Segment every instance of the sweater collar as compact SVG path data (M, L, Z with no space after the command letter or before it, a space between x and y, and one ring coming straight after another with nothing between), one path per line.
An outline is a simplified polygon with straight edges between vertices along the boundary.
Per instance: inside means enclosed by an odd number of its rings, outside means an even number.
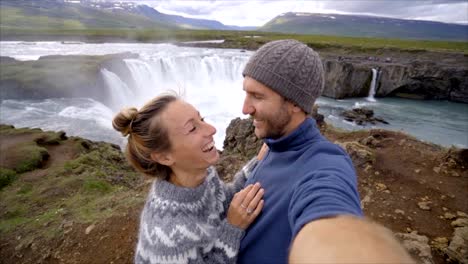
M269 149L275 152L280 152L290 150L300 146L307 142L308 142L319 136L319 132L316 126L316 122L313 118L307 117L299 126L288 135L285 136L278 139L274 139L268 138L264 139L264 142L268 145Z
M207 176L202 184L198 186L193 188L185 187L178 186L173 184L166 180L156 180L153 186L155 194L163 199L172 200L183 203L191 203L195 201L199 201L203 197L205 193L208 189L208 184L211 178L215 176L216 171L211 167L207 169Z

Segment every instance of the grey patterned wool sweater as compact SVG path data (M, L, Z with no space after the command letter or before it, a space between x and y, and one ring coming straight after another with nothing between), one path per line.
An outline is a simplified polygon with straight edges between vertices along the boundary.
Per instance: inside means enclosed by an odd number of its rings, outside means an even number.
M155 181L152 186L142 213L141 218L138 242L135 255L135 263L235 263L241 238L244 234L243 230L229 224L226 218L227 211L234 194L243 187L247 177L257 164L256 157L250 161L236 174L233 182L229 184L222 183L214 167L208 168L208 175L205 181L199 186L195 188L185 188L174 185L164 180Z

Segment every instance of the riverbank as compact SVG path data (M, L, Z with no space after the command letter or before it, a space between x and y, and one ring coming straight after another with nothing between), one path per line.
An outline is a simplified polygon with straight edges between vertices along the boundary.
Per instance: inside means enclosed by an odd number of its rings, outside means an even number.
M16 129L3 125L0 130L2 181L8 171L12 180L0 190L0 255L1 263L128 263L132 261L138 226L139 213L143 205L150 182L147 178L137 174L128 166L117 146L67 136L63 133L46 132L36 129ZM423 263L445 263L448 257L462 259L466 244L457 244L461 234L466 228L468 206L465 200L465 194L468 187L467 150L449 149L419 141L402 133L379 130L348 132L324 125L320 128L324 135L332 141L342 145L350 154L357 169L362 206L367 217L388 227L402 239L413 245L413 251ZM229 126L223 152L218 167L220 173L228 178L249 158L254 155L261 143L254 137L252 124L247 120L236 119ZM25 148L31 152L41 153L29 167L19 166L31 157L20 150Z
M111 82L116 82L132 91L139 90L139 86L160 85L160 81L156 82L147 76L157 74L171 68L177 62L175 56L164 54L164 50L172 50L172 54L177 53L189 54L204 53L204 49L193 49L162 44L97 44L48 42L42 43L2 42L2 55L28 61L17 61L9 57L1 57L0 87L3 91L1 99L42 99L53 95L61 97L78 97L88 95L97 100L109 105L116 96L108 93L116 87L107 87L109 82L104 80L102 75L110 75ZM323 96L336 99L366 97L372 92L374 97L394 97L429 100L445 100L463 103L468 103L468 69L466 63L467 54L457 52L398 49L386 47L368 49L356 46L351 47L341 46L325 46L315 42L305 42L319 52L326 72ZM205 61L204 56L196 56L194 62L202 67L217 60L218 53L232 52L229 58L222 57L225 63L235 67L239 66L237 62L247 58L244 47L254 43L253 48L257 48L271 38L261 38L242 43L227 40L220 42L204 42L176 43L180 46L210 47L209 53L217 54L209 61ZM111 53L119 52L123 54L93 55L96 49L101 50L113 49ZM239 50L220 50L215 48L231 47L232 43L241 46ZM210 65L205 70L211 72L207 78L213 78L213 70ZM241 79L240 75L231 75L232 82ZM75 55L46 56L57 53ZM153 83L141 83L141 77ZM175 61L167 65L167 57ZM177 77L175 81L180 82L185 79ZM138 65L128 65L129 60L133 62ZM140 73L149 69L150 73ZM182 67L191 67L187 63ZM73 80L66 76L74 76ZM44 52L38 53L38 48ZM76 50L83 51L77 54Z

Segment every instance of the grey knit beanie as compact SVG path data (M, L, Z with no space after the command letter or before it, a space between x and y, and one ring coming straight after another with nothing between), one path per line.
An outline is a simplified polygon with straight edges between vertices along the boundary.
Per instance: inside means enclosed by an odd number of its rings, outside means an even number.
M308 114L312 111L312 108L315 101L322 93L324 85L324 72L322 64L318 54L306 45L298 41L289 39L269 42L259 48L249 60L243 71L243 77L248 76L272 89L298 106Z

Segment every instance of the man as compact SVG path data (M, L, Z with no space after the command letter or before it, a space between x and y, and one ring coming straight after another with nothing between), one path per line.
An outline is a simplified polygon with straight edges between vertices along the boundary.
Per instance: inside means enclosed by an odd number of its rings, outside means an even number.
M347 246L351 249L359 247L361 235L354 231L373 229L373 225L362 219L362 214L357 186L356 174L351 160L345 151L322 136L313 119L308 116L316 99L321 95L324 85L324 70L318 54L304 44L294 40L281 40L266 43L250 58L243 72L244 78L243 88L246 93L242 113L252 116L256 136L263 139L269 149L246 184L259 182L264 190L264 207L261 215L248 229L241 243L238 263L287 263L289 250L296 235L299 239L294 244L291 260L300 262L377 261L382 259L359 257L349 254L339 258L333 253L342 252ZM363 241L371 246L375 241L372 236L364 237ZM356 230L338 230L334 227L351 227ZM320 251L308 251L308 245L312 245ZM246 205L242 205L249 213L251 209ZM321 246L322 240L327 242ZM327 252L324 256L319 252ZM394 261L402 259L389 259Z

